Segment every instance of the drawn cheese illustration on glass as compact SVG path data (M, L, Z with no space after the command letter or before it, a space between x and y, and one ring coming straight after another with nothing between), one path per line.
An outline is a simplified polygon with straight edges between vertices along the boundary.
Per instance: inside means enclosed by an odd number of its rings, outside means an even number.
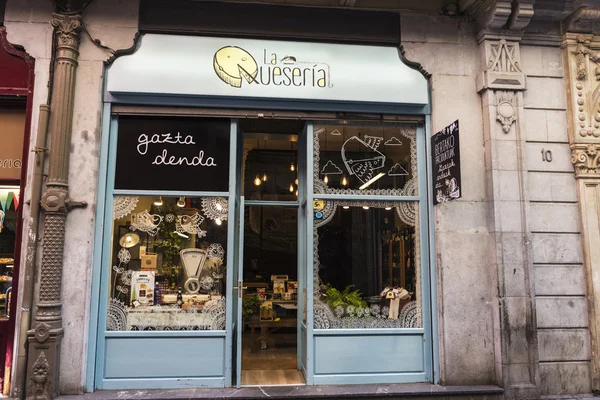
M254 82L258 72L258 66L256 61L253 56L243 49L235 46L227 46L218 50L214 56L214 70L221 80L235 88L241 88L243 77L249 84Z
M383 137L365 136L363 140L356 136L351 136L343 145L341 151L341 155L344 163L350 175L354 175L363 183L368 181L374 176L374 171L383 167L385 162L386 156L377 149L383 140ZM361 155L357 157L358 153Z

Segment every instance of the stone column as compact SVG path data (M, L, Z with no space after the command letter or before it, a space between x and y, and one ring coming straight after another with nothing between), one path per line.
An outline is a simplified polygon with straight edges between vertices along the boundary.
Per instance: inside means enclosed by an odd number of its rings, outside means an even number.
M576 175L581 221L581 231L588 296L588 308L592 355L592 390L596 391L600 390L600 22L600 7L586 7L578 10L567 19L562 43L565 66L565 82L567 86L568 129L572 160Z
M45 215L43 237L41 275L33 329L28 332L29 344L27 390L27 399L49 399L57 395L60 360L60 345L63 332L61 313L61 303L63 256L66 217L69 209L83 204L70 201L68 193L68 179L75 81L80 37L81 20L79 15L53 14L52 25L54 29L55 52L54 74L51 88L52 92L50 120L49 171L46 189L42 196L41 205Z
M504 387L506 399L525 398L539 398L537 341L530 242L527 189L527 172L524 160L525 141L523 123L523 92L526 88L525 75L521 68L519 43L522 31L533 14L533 5L529 2L496 1L493 7L478 19L481 30L478 35L483 71L478 77L478 88L482 101L486 177L488 205L488 228L491 238L489 246L489 260L491 283L497 287L498 305L495 316L496 374L498 383Z

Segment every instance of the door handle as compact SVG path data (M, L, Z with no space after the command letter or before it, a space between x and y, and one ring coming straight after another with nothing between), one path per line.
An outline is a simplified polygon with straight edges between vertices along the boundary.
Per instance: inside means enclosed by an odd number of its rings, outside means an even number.
M247 287L243 286L243 281L238 281L238 286L234 286L233 289L238 290L238 297L241 298L243 297L243 290L247 289ZM241 288L241 290L238 289Z

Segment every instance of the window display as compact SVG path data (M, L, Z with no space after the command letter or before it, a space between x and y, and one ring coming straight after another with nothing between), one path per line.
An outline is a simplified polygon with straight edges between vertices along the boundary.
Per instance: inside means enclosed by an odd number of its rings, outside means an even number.
M113 249L107 330L225 330L225 286L228 203L226 198L208 197L203 198L135 196L115 196L114 202Z
M17 228L17 212L19 204L19 200L20 191L18 187L8 186L0 186L0 320L5 320L10 318L10 308L12 288L13 273L15 262L15 244Z
M315 299L315 329L352 328L421 328L420 304L420 275L418 225L414 219L408 219L401 211L404 206L417 207L413 202L378 203L334 201L334 210L328 219L315 221Z

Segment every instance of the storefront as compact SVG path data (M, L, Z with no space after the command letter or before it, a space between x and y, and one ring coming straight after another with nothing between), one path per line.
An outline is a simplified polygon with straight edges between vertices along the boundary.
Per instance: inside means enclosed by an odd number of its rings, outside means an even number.
M94 267L87 385L91 389L214 387L249 385L435 382L436 368L434 265L431 260L428 149L429 92L427 78L404 62L397 47L147 34L142 36L134 53L117 58L106 72Z
M1 394L9 395L11 370L13 366L13 344L15 340L16 306L21 248L20 243L22 235L22 193L24 193L28 153L27 148L31 115L33 80L33 59L24 52L14 48L7 40L5 28L0 26L0 201L0 380Z

